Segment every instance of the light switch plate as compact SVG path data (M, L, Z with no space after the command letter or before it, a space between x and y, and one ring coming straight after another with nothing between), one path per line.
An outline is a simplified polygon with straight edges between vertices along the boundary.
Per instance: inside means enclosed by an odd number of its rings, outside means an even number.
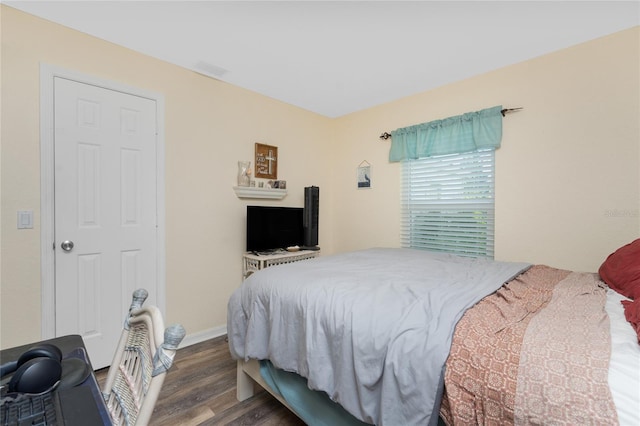
M17 229L33 229L33 210L22 210L17 212Z

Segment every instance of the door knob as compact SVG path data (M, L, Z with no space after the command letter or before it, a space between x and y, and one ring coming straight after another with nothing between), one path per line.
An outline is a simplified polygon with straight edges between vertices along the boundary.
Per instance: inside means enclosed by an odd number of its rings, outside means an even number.
M74 244L72 241L66 240L60 244L62 249L63 250L68 252L72 250L74 246Z

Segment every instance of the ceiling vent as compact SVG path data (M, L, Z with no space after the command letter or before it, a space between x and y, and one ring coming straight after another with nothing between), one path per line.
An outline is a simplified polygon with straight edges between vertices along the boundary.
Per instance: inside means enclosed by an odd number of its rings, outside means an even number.
M204 61L200 61L195 64L194 71L207 76L215 78L220 78L228 72L228 70L218 66L209 63Z

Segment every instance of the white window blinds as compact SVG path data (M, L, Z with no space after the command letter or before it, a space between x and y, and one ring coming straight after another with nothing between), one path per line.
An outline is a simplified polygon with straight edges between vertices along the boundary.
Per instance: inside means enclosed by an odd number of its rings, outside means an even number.
M403 160L402 193L402 212L401 235L403 247L448 252L466 256L494 258L494 175L495 151L492 149L479 151L430 157L414 160Z

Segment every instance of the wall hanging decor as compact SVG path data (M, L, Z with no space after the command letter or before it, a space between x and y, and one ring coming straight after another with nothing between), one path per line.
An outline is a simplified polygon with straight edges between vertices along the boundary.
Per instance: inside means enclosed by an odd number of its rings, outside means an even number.
M277 165L278 149L277 147L258 143L255 143L255 178L262 178L276 180L277 178Z
M370 188L371 186L371 165L365 160L358 165L357 171L357 186L359 189Z

